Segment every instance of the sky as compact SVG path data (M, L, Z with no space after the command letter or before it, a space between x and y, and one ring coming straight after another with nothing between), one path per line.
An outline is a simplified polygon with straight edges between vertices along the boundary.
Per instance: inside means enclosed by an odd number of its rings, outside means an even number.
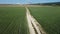
M60 0L0 0L0 4L23 4L34 3L42 3L53 2L60 2Z

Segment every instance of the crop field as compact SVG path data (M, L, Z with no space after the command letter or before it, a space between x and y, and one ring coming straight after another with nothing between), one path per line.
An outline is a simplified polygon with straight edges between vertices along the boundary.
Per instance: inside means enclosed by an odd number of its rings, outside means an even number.
M42 27L46 32L48 34L60 34L60 7L54 7L56 6L52 7L54 6L50 7L29 7L29 9L31 13L34 17L35 19L36 17L36 20L40 23Z
M0 7L0 34L29 34L29 32L26 19L26 12L24 11L26 11L24 7Z

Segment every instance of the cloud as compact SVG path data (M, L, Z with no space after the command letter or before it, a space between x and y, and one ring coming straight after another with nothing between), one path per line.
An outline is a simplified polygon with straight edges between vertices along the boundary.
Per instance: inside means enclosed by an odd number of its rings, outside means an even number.
M21 3L17 3L15 4L19 4Z

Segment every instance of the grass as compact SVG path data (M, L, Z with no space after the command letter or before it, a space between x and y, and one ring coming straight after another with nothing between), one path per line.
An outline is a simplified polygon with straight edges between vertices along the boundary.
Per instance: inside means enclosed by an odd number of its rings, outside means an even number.
M47 33L48 34L60 34L60 7L29 7L29 9L31 13L34 17L34 19L35 17L37 21L41 24L43 28Z
M25 14L26 12L24 11L26 11L24 7L0 7L0 34L29 34L28 28L26 20L26 15Z

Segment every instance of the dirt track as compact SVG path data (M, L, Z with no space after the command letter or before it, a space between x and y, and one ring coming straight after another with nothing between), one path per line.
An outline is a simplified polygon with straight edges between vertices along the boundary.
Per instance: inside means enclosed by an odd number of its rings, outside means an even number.
M33 15L32 17L27 7L26 10L27 11L26 14L28 22L30 33L31 34L46 34L43 30L41 26L33 17Z

